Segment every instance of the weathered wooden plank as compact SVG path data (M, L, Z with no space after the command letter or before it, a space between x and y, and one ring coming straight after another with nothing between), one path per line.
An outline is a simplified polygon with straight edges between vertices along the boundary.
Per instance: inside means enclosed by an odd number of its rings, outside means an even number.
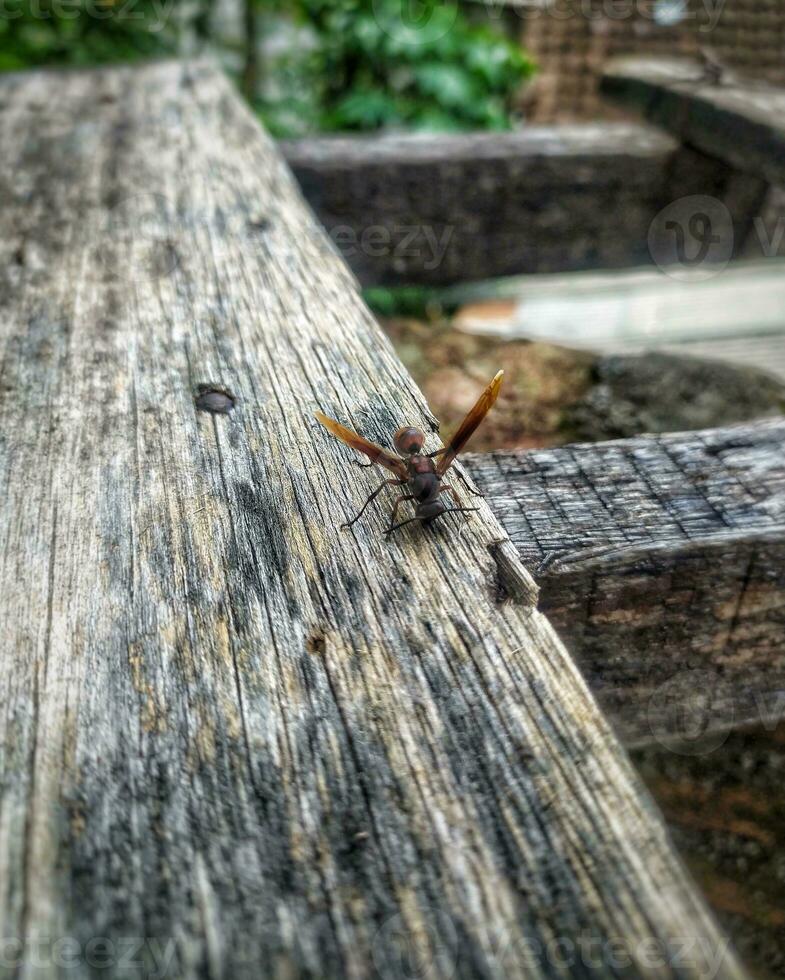
M785 419L727 428L530 452L507 452L466 456L468 468L528 567L542 566L540 604L578 662L597 699L628 746L658 742L699 746L729 728L754 723L775 724L785 716L785 651L781 642L785 625Z
M669 845L663 826L548 620L530 609L531 582L487 506L458 532L448 524L384 541L382 507L348 533L337 528L378 481L313 422L318 407L381 440L403 421L422 424L435 447L434 420L296 192L290 172L221 76L207 66L164 64L139 70L6 77L0 85L3 233L0 237L3 479L0 700L3 705L0 928L15 975L67 975L126 974L128 958L177 977L450 977L741 975Z
M606 67L602 83L603 91L641 109L649 120L661 126L691 146L732 166L742 172L756 176L776 185L785 184L785 90L734 77L720 79L717 85L699 64L638 57L615 60Z

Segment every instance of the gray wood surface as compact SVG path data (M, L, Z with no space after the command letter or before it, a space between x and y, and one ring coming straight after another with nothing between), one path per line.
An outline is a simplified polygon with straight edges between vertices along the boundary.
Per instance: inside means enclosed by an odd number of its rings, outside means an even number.
M0 83L1 234L0 239L2 542L0 913L4 974L24 978L140 975L199 977L329 977L739 976L741 972L672 851L662 823L548 620L531 609L531 581L486 505L459 531L449 523L383 540L386 505L347 532L338 529L379 480L312 420L317 407L383 441L403 421L424 425L435 447L434 420L302 201L280 156L222 77L207 65L162 64L139 70L7 76Z
M742 171L777 185L785 184L785 90L726 73L716 85L705 75L702 65L663 59L634 57L614 60L606 67L602 84L604 92L642 109L648 119L675 135L689 145Z
M629 746L657 742L699 752L718 732L752 723L776 726L785 713L785 418L728 428L530 452L503 452L465 457L468 468L528 567L539 567L540 606L557 629L617 731Z

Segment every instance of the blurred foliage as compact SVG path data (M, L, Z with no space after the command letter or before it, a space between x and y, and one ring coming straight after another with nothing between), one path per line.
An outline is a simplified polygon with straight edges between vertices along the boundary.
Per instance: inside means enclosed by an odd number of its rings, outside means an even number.
M310 39L308 46L280 55L276 64L267 68L290 83L279 87L277 95L261 99L258 107L273 133L314 130L366 131L384 128L447 131L510 128L514 95L532 71L532 64L517 43L470 19L464 10L450 0L288 0L285 6ZM264 7L284 9L283 0L259 0Z
M177 51L176 19L172 15L173 3L162 0L27 0L2 0L0 11L0 70L12 70L38 66L83 66L153 57Z
M438 320L453 313L458 304L450 295L449 290L432 287L416 286L398 286L396 287L369 287L363 290L363 297L368 306L378 315L384 317L392 317L396 316L413 317L429 321Z
M390 128L447 131L509 128L514 96L533 68L518 44L472 19L454 0L236 0L234 21L211 0L0 0L0 71L42 66L81 66L130 61L208 48L220 57L275 135L299 135L321 131L365 131Z

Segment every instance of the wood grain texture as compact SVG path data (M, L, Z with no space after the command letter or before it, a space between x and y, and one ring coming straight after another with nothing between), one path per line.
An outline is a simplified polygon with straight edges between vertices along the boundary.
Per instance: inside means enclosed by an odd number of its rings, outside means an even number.
M775 185L785 184L785 90L732 76L712 85L700 65L662 59L636 57L613 60L605 69L602 85L604 93L640 108L651 122L661 126L691 146L738 169Z
M120 956L137 958L151 975L179 977L310 977L739 976L741 972L672 851L661 821L548 621L530 608L532 582L486 506L459 530L447 523L383 541L384 506L347 533L337 529L381 477L352 465L352 455L313 420L317 407L382 442L405 420L434 433L434 420L299 195L286 166L223 78L207 65L163 64L136 71L8 76L0 83L2 403L0 413L3 476L0 701L3 706L0 919L11 976L126 976Z
M541 606L578 662L592 690L627 745L657 743L699 747L726 730L752 723L774 725L785 716L785 652L781 643L785 626L785 418L740 426L531 452L502 452L464 457L470 472L527 566L535 568L546 562L538 579Z

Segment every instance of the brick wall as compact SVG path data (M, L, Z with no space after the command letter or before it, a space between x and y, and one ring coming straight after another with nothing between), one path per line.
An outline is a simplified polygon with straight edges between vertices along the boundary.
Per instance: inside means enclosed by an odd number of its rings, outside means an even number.
M702 47L709 50L718 60L740 75L785 85L785 0L693 0L688 0L687 14L679 25L664 26L653 19L654 0L551 0L551 10L547 9L547 0L540 0L545 9L528 9L510 18L518 21L522 42L539 66L539 75L522 97L522 108L529 121L546 123L599 118L618 118L621 111L602 100L598 91L603 65L610 58L626 54L647 54L672 57L698 57Z

